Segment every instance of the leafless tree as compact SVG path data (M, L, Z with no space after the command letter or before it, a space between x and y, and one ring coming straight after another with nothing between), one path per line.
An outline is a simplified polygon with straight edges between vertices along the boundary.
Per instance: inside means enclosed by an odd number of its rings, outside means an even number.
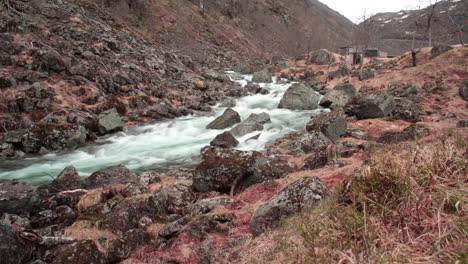
M360 16L353 31L353 45L355 46L357 55L363 57L371 44L375 44L378 38L378 31L380 22L376 20L374 16L365 12ZM364 60L361 60L361 67Z

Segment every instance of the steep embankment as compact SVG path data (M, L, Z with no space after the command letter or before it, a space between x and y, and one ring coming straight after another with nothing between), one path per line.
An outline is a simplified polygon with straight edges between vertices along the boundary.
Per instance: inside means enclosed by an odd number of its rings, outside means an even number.
M415 48L420 48L428 45L429 37L431 37L433 43L460 44L459 35L461 29L461 35L465 42L468 35L468 1L440 1L435 6L431 6L418 10L406 10L398 12L380 13L373 16L369 19L375 28L372 34L375 34L377 40L375 44L383 50L392 55L399 55L410 50L413 45L413 37L415 40ZM429 17L431 17L430 27L429 31Z

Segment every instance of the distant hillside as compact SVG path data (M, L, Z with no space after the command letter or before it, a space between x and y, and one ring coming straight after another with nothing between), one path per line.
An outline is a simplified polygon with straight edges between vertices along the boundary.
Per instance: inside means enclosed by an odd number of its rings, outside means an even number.
M118 0L114 1L96 0L86 0L95 2L117 18L130 25L150 40L154 41L168 49L188 54L196 59L202 59L205 54L232 52L231 56L254 53L275 54L294 56L304 53L309 50L322 48L335 49L339 46L348 42L351 36L353 23L338 13L316 0L220 0L216 1L204 0L204 9L200 8L200 0Z
M415 41L415 47L420 47L429 46L428 38L427 25L428 15L434 10L432 34L433 43L459 44L458 28L456 24L463 28L463 37L467 42L468 38L468 1L443 1L434 6L430 6L420 10L412 10L389 13L380 13L370 18L373 22L377 24L378 40L376 45L392 54L397 55L405 52L411 49L414 35ZM455 25L451 20L455 22Z

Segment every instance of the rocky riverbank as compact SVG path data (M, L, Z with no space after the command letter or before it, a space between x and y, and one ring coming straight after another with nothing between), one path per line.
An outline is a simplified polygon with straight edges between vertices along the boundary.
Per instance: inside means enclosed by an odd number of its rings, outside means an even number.
M7 179L0 180L0 210L2 214L2 245L12 245L8 248L0 247L1 254L8 263L63 263L65 259L69 263L229 263L248 260L249 245L259 246L260 241L288 217L315 206L330 195L333 190L358 172L365 172L367 163L373 156L370 150L383 149L413 141L428 145L440 134L449 129L466 140L466 100L463 96L466 89L466 64L447 66L446 59L466 58L467 48L457 48L446 53L444 58L422 58L420 68L404 68L410 59L404 56L394 61L365 63L365 68L374 71L374 77L364 80L359 75L345 74L331 82L328 76L342 66L337 62L328 72L316 73L327 66L312 65L287 69L276 74L302 83L288 88L281 101L281 107L312 109L322 106L331 107L330 111L313 117L301 131L288 134L271 144L262 152L233 149L237 137L263 129L263 125L271 121L267 114L255 114L242 121L234 110L228 109L209 124L208 128L232 128L215 139L212 144L201 149L201 160L195 168L173 170L163 173L148 171L137 175L123 165L104 168L83 179L72 165L66 168L50 183L35 189L29 184ZM449 77L430 83L427 70L440 68L450 73ZM391 79L386 85L376 85L379 81ZM316 97L320 93L325 94L324 98Z

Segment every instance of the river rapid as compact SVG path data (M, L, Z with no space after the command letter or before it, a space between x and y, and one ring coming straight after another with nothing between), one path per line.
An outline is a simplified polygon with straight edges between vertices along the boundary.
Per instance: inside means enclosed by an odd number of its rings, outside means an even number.
M203 115L197 114L166 121L149 124L125 127L123 131L100 139L96 142L72 151L67 152L53 153L41 156L29 157L22 160L12 160L0 161L0 179L16 179L30 183L36 186L42 183L49 182L67 166L74 165L82 176L88 176L101 168L121 164L136 172L151 169L186 167L192 166L198 162L201 148L207 145L217 135L232 128L221 130L209 130L204 127L227 109L219 104L212 108L212 115ZM282 136L291 132L303 129L311 116L319 114L323 109L307 111L295 111L277 108L278 104L291 83L278 82L278 78L273 76L273 83L261 83L260 86L268 90L269 94L261 94L251 95L235 99L236 106L232 108L239 113L243 122L250 114L265 112L269 114L272 122L265 124L264 130L251 133L237 139L240 143L237 149L246 150L264 150L269 143ZM232 77L236 75L235 81L244 86L253 79L251 75L239 75L232 72L227 72ZM254 140L250 139L260 133L259 138Z

